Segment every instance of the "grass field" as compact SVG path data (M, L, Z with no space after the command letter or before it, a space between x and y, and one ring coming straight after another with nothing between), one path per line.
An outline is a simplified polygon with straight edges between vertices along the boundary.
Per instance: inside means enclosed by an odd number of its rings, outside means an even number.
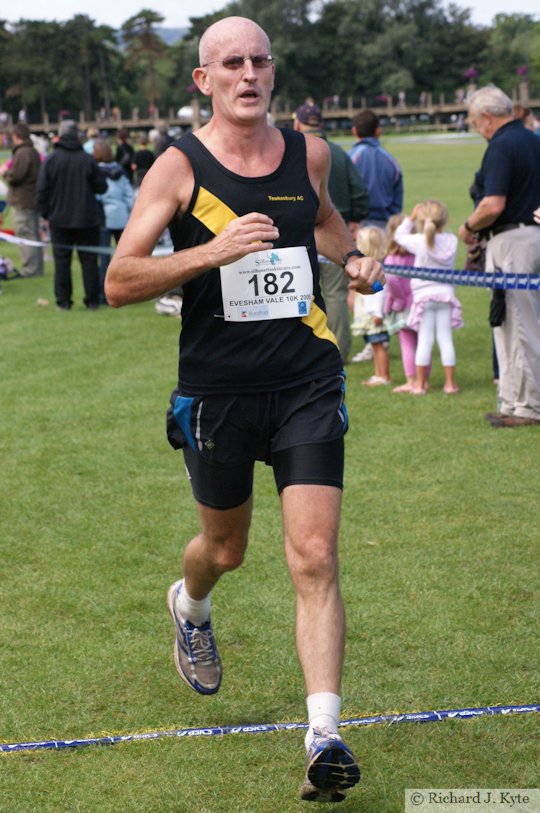
M182 544L196 532L196 519L180 456L172 452L164 437L164 412L175 381L179 321L157 316L152 303L88 314L81 305L80 273L76 271L76 306L69 314L36 305L38 297L52 298L52 264L43 279L6 281L0 301L1 342L0 381L0 534L2 623L0 629L0 741L13 742L234 724L305 720L304 692L293 646L293 594L283 561L279 507L270 472L261 465L256 472L254 522L248 557L240 570L223 579L215 591L213 618L225 668L221 693L209 699L195 695L177 679L172 660L173 629L165 607L166 589L178 575ZM341 538L342 585L348 609L347 655L343 685L343 716L538 702L537 575L540 433L534 428L494 431L482 418L495 405L486 291L459 288L466 326L455 334L461 394L450 398L441 393L443 377L436 357L430 395L418 399L360 386L371 365L349 365L347 400L352 425L347 438L346 486ZM165 739L112 746L4 755L0 760L0 813L292 813L310 807L297 799L303 772L303 733L293 731L247 736ZM347 813L402 813L405 788L534 787L538 782L536 714L466 721L347 729L343 735L362 761L363 782L338 809ZM480 143L436 144L387 141L404 168L407 209L429 195L446 201L455 228L471 210L467 190L484 149ZM391 372L400 382L399 348L391 343ZM18 259L17 249L0 245L0 252Z

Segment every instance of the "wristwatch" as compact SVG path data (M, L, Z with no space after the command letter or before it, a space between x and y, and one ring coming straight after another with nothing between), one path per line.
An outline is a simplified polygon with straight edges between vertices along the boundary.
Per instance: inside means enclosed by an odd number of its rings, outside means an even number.
M342 258L342 267L345 269L348 261L351 257L356 256L362 258L366 256L363 252L358 249L355 249L345 254Z
M472 228L468 222L468 220L466 220L463 225L468 232L472 234L475 233L476 230Z

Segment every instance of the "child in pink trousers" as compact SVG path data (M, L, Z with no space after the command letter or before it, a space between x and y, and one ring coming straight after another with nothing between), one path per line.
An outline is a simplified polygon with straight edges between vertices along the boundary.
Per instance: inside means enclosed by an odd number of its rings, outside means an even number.
M416 383L416 373L415 356L417 344L417 333L408 324L412 299L411 283L409 278L401 277L386 271L384 311L388 331L391 336L398 332L403 368L407 382L392 389L396 393L410 393ZM413 267L415 257L396 242L394 238L395 229L403 222L405 216L402 212L391 216L387 225L387 253L383 265Z

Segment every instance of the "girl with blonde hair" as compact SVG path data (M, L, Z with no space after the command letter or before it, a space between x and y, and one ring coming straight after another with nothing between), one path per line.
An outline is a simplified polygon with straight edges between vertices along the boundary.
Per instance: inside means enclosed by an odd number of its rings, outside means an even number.
M452 285L436 281L414 278L411 280L412 302L408 325L419 333L415 357L416 369L416 382L410 393L423 396L427 392L428 372L435 338L438 344L445 375L444 392L452 395L460 391L455 379L456 357L451 329L462 327L461 305L456 296ZM427 200L416 205L410 216L405 218L395 231L394 240L414 256L414 268L454 269L458 244L456 235L444 230L448 219L448 210L444 204L436 200Z
M399 338L403 370L406 378L406 382L394 388L392 392L401 393L409 393L415 387L416 379L415 355L417 346L417 332L408 326L408 322L412 301L411 283L409 278L386 272L386 277L384 310L388 331L391 336L397 333ZM413 267L415 257L396 242L394 236L396 229L404 221L405 213L399 213L391 216L388 221L386 230L387 246L383 265Z
M365 341L370 344L373 349L374 374L362 383L367 386L378 386L390 384L388 348L389 336L386 326L383 312L384 302L384 291L367 296L354 293L354 332L363 334ZM357 247L367 256L382 262L386 252L386 236L384 231L376 226L367 226L359 229L356 238Z

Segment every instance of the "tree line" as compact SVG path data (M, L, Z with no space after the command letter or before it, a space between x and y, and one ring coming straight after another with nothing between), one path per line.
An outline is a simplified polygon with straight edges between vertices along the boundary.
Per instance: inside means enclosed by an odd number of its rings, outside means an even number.
M470 11L438 0L325 0L265 0L235 0L214 14L191 18L186 37L168 46L156 30L164 18L154 10L144 9L127 19L119 31L97 23L86 15L77 15L65 23L21 19L17 24L0 21L0 111L16 117L22 109L29 121L82 112L87 119L93 119L98 111L108 117L116 107L125 117L138 109L142 118L157 110L163 113L189 103L195 90L190 73L198 61L198 39L210 23L233 13L255 19L270 35L277 70L275 94L279 100L295 106L311 95L319 101L331 97L368 99L368 105L403 92L408 100L417 101L422 93L443 94L449 99L472 79L477 83L494 82L510 93L520 82L528 80L532 93L540 97L540 23L528 14L497 14L491 27L477 26L471 23Z

